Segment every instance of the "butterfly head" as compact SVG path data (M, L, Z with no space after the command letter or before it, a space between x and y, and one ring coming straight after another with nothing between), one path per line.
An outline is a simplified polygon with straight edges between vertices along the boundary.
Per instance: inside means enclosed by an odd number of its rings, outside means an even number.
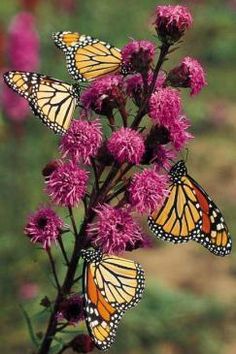
M102 253L100 250L82 250L81 253L82 258L84 259L86 263L96 262L100 263L102 259L103 254Z
M170 180L171 178L172 182L177 183L181 181L181 178L187 174L187 169L184 161L182 160L180 160L172 167L169 173L170 177Z

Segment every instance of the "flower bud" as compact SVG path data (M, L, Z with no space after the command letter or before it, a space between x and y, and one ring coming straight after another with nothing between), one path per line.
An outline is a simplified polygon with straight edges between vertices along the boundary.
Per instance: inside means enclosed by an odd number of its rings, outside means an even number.
M157 6L156 11L156 17L154 22L156 30L160 40L164 43L168 44L172 44L180 39L184 35L185 31L191 27L192 21L192 17L187 7L178 5L174 6L169 5L167 6Z

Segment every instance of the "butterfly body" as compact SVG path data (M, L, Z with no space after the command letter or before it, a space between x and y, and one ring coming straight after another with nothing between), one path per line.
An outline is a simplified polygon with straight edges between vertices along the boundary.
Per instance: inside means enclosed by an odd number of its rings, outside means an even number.
M78 85L71 85L65 82L52 78L48 76L36 73L16 71L11 71L4 74L4 79L7 85L27 100L34 114L41 119L44 124L45 124L56 133L63 134L66 132L70 125L74 111L78 103L79 95L79 90Z
M106 350L111 346L115 339L118 325L125 312L130 308L134 307L140 300L142 296L144 288L144 272L140 265L132 261L110 255L103 254L99 251L88 251L82 251L82 256L85 260L84 273L84 283L85 305L86 321L89 332L97 347L102 350Z
M232 244L228 229L221 212L212 200L199 184L188 174L184 161L178 161L170 170L170 182L169 194L160 210L154 212L148 219L148 223L150 228L158 238L175 243L184 243L193 240L200 243L215 255L224 256L231 252Z
M119 49L107 43L94 38L90 36L82 35L76 32L71 32L57 32L53 34L54 41L58 48L62 50L65 54L68 71L75 80L84 81L89 81L105 75L118 72L122 68L121 59L121 53Z

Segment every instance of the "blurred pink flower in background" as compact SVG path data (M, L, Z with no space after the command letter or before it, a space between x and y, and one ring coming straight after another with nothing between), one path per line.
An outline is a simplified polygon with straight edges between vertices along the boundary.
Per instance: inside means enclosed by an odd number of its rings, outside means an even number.
M34 15L28 12L24 11L17 14L12 20L9 26L6 51L7 51L6 55L8 62L7 68L5 70L37 71L39 66L39 39L36 27L36 21ZM15 122L20 122L26 120L29 109L27 102L21 97L11 90L3 83L1 93L1 102L3 109L8 117L10 119Z
M25 300L29 300L34 298L37 297L39 290L39 288L37 284L32 282L27 282L22 284L21 285L19 291L19 295L21 299Z
M8 55L11 69L18 70L30 71L34 71L38 69L39 65L39 39L38 34L36 28L36 21L34 15L28 12L20 12L13 18L11 22L9 27L8 46Z

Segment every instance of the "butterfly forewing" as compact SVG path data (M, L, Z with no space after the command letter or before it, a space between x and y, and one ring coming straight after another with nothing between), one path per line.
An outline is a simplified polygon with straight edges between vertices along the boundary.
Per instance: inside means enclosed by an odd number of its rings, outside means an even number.
M106 350L109 348L115 339L117 327L125 311L134 306L139 302L142 296L144 288L144 272L141 266L135 262L114 256L108 255L104 255L98 251L83 251L83 257L85 258L84 281L85 307L87 327L96 345L99 349Z
M10 87L27 100L35 115L39 117L43 122L45 124L56 133L63 134L66 132L70 125L79 97L78 90L71 85L59 80L41 74L16 71L5 73L4 78L9 87Z
M121 54L119 49L112 46L108 43L101 41L90 36L81 35L76 32L58 32L53 34L53 38L56 45L65 53L67 66L69 72L75 80L83 81L90 80L109 74L117 72L121 69Z

